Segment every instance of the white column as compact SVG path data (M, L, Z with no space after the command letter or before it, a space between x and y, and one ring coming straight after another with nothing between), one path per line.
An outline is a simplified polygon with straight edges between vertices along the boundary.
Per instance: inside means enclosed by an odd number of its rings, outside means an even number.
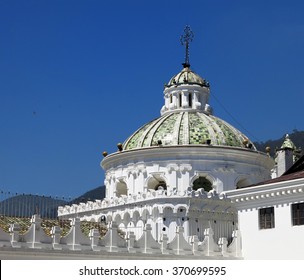
M173 107L174 109L177 108L177 96L175 95L177 95L176 91L173 95Z
M178 187L178 191L186 191L187 189L190 185L190 176L189 172L192 170L192 166L188 164L182 164L180 165L181 179L179 180Z
M201 103L199 101L198 94L199 93L195 92L193 94L193 108L195 109L199 109L201 107Z
M134 178L132 173L130 171L129 173L128 171L126 180L128 191L128 195L131 194L131 195L134 194L135 190L134 189Z
M171 188L167 190L169 191L173 191L174 188L177 188L177 172L179 169L177 164L171 164L167 166L168 173L167 171L168 177L168 181L167 183L170 187Z

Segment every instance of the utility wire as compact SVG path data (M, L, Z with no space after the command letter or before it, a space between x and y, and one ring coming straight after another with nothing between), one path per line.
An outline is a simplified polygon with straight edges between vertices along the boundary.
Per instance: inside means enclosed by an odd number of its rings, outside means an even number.
M212 94L211 94L218 103L224 110L233 120L236 123L249 135L253 138L258 142L262 142L261 140L256 137L237 120L220 101L213 92Z

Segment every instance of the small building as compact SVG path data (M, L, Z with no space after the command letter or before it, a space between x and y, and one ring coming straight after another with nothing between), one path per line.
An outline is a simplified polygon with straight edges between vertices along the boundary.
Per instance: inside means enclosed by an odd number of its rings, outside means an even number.
M238 213L238 225L242 235L242 254L245 259L304 259L304 242L303 242L304 228L304 155L298 160L292 166L279 177L257 184L230 191L224 193L227 198L230 198ZM278 161L278 170L284 170L285 161L281 162L283 166L280 166L280 161ZM294 146L289 138L284 141L283 147L287 140L293 148ZM286 154L290 154L290 149L285 149ZM283 158L286 156L281 154L278 156Z

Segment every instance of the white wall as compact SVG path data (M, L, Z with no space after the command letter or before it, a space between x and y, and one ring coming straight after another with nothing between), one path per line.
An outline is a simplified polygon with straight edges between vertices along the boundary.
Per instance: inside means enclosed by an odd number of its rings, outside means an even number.
M242 238L242 254L245 259L300 259L304 260L304 225L296 226L292 226L292 212L291 205L295 203L300 203L304 202L304 178L299 178L291 180L286 180L282 177L281 181L276 180L267 184L238 189L239 190L228 191L222 194L229 198L238 211L238 223ZM259 229L259 208L274 207L274 211L275 227L271 229Z
M194 146L190 146L166 147L154 147L111 154L103 159L102 166L105 170L106 174L105 183L107 191L107 198L115 197L117 183L121 181L126 183L128 187L128 195L138 194L144 192L148 181L152 177L164 180L167 184L169 193L175 189L179 191L185 191L190 187L191 181L198 173L201 173L213 182L213 186L218 193L231 189L235 189L238 182L245 179L249 184L257 183L270 178L270 170L274 162L267 155L249 150L240 148L211 146L206 145Z
M269 229L264 229L260 230L258 219L259 211L256 209L243 210L239 212L239 224L242 235L242 251L244 259L304 259L304 225L300 226L292 226L291 212L291 208L290 204L284 204L274 206L275 216L275 228Z

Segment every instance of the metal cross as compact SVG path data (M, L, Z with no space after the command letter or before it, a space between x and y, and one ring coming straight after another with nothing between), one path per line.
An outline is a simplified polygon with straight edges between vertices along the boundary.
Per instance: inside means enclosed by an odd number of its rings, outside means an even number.
M184 67L190 67L189 58L189 43L193 41L194 35L190 27L191 26L186 25L186 27L184 29L184 34L180 36L180 41L183 46L184 44L186 48L185 58L185 62L183 64Z

